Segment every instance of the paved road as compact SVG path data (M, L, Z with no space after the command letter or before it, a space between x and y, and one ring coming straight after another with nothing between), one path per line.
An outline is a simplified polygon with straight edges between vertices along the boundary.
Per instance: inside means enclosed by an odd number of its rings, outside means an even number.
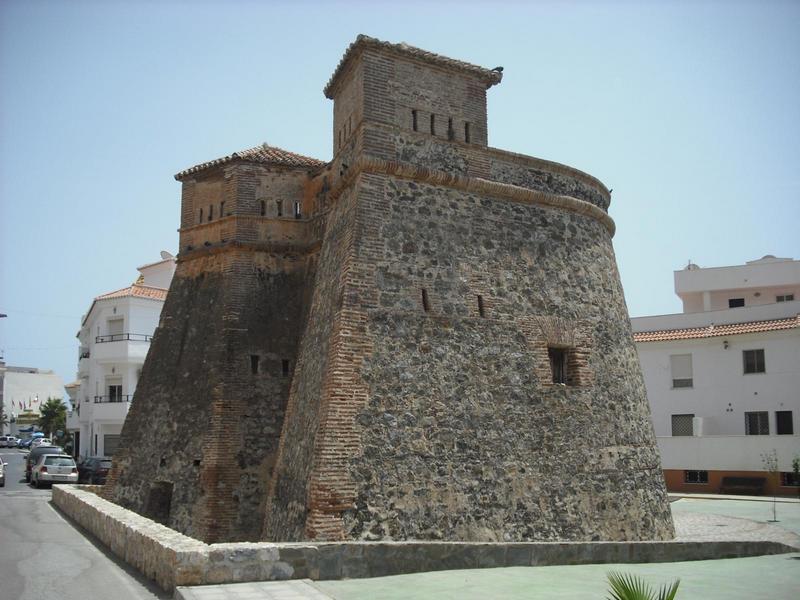
M62 600L81 600L94 599L132 600L168 598L172 595L163 592L95 545L50 504L50 489L36 490L24 482L24 455L20 450L0 448L0 456L6 463L6 486L0 489L0 595L3 599L32 598L58 598Z

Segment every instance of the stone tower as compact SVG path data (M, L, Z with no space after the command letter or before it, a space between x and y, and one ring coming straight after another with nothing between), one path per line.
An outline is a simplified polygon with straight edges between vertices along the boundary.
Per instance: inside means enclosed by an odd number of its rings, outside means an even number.
M614 225L607 213L609 192L597 179L569 167L487 146L486 90L501 81L501 73L412 48L360 36L346 53L324 91L334 102L334 158L327 164L265 145L203 164L178 174L183 184L181 242L178 267L122 438L123 447L104 493L118 502L205 541L256 540L436 539L472 541L669 539L673 531L654 435L611 241Z

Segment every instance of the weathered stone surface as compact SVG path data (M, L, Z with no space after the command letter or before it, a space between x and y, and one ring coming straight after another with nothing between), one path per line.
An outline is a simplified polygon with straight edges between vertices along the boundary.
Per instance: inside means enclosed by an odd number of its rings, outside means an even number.
M673 528L644 390L611 241L614 225L607 213L609 192L598 180L571 167L487 147L486 89L502 79L498 73L414 49L358 38L327 89L334 102L334 156L330 163L266 164L231 157L178 174L183 184L179 264L122 438L122 449L103 494L119 503L205 541L408 540L507 542L538 540L670 540ZM321 552L304 563L305 550L294 550L292 576L314 576L322 567L351 577L365 571L362 545L344 546L336 553ZM478 545L458 550L460 564L488 566L510 560L505 550ZM219 547L220 565L213 578L258 576L246 554L231 555ZM527 560L526 550L513 552L513 561ZM445 564L451 555L437 547Z

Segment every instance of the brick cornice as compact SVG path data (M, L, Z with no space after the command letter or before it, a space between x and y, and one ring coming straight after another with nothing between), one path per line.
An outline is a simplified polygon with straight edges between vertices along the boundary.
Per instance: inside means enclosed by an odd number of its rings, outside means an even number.
M390 161L372 157L361 156L335 184L329 193L331 199L335 200L355 179L360 173L389 175L422 183L452 188L468 192L502 198L516 202L531 204L568 211L593 218L601 223L613 238L615 231L615 224L612 218L602 209L588 202L571 197L532 190L511 184L496 182L481 178L462 176L398 161Z

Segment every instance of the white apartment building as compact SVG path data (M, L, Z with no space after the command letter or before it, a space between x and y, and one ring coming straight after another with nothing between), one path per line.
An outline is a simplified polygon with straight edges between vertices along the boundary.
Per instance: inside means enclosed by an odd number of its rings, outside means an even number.
M690 263L684 270L674 272L675 291L683 303L683 313L632 318L632 326L649 399L668 490L681 492L716 493L726 477L757 477L767 478L764 492L796 495L799 482L792 472L792 460L800 454L800 260L767 256L742 265L704 269ZM777 452L779 476L769 476L762 455Z
M162 251L162 260L139 267L140 277L131 286L96 297L82 321L78 335L79 343L78 381L68 387L74 408L67 420L67 428L74 436L78 456L112 456L117 447L121 431L154 333L159 321L160 315L175 268L175 258Z

